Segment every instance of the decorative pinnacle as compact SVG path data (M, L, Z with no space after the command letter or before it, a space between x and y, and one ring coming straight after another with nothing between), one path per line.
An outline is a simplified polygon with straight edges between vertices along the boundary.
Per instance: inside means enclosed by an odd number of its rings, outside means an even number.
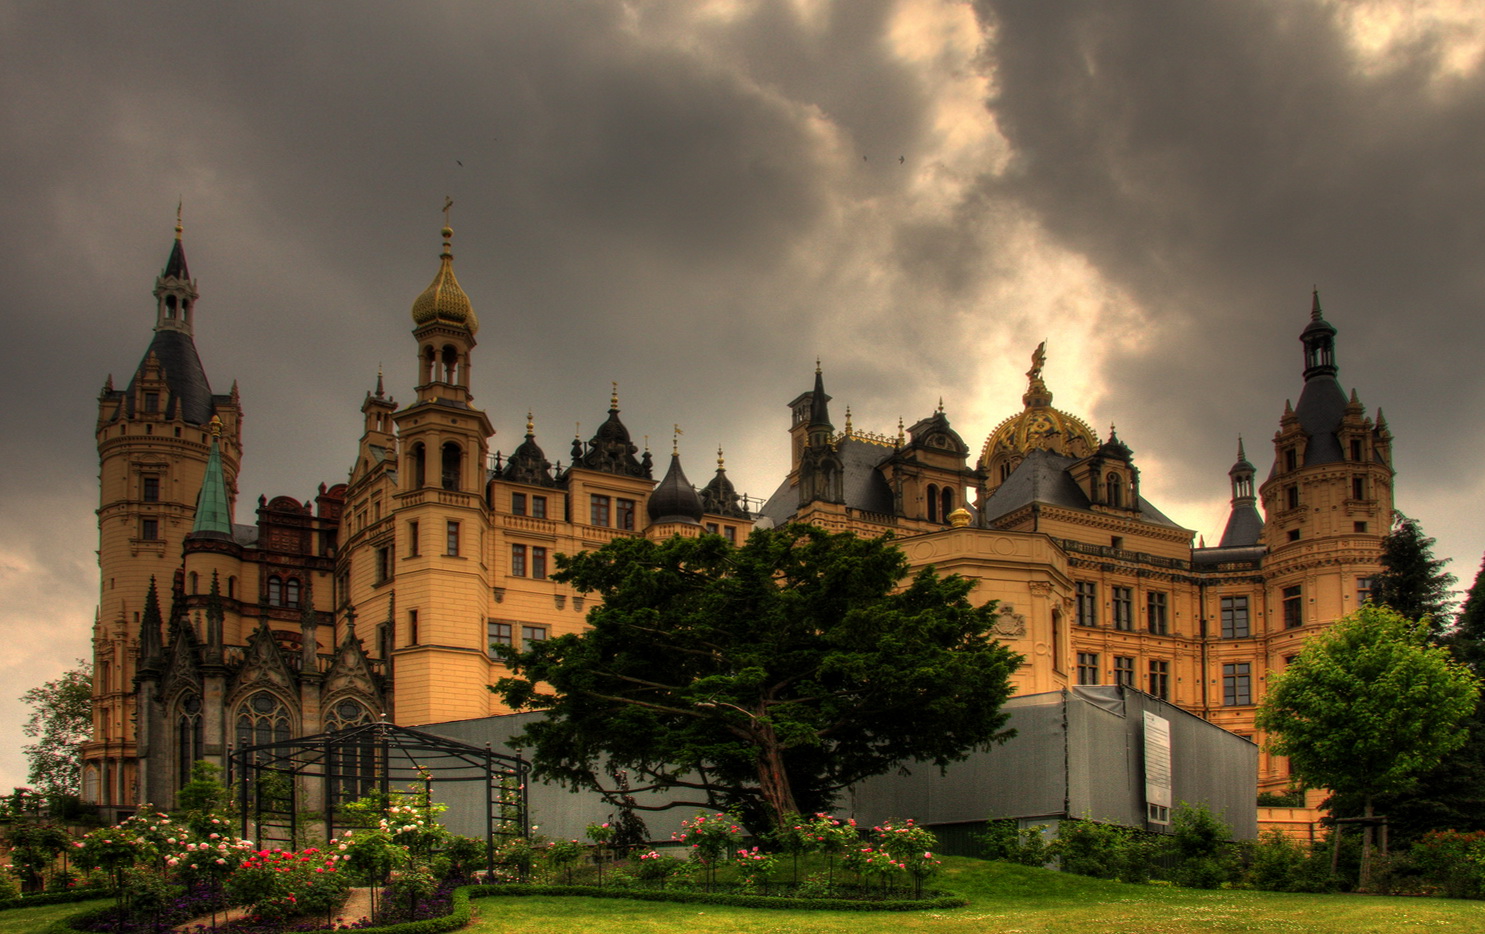
M724 469L724 464L723 449L720 444L717 451L717 460L718 470L720 471Z
M944 414L944 401L942 396L940 396L938 402L936 414Z
M1317 286L1312 286L1312 300L1311 321L1322 321L1322 316Z
M852 435L853 429L851 408L847 405L845 416L845 434L848 438Z
M1243 440L1241 435L1238 436L1238 459L1241 461L1246 460Z
M678 424L673 424L673 456L678 456L678 437L684 433Z
M182 238L183 229L182 220L183 199L178 200L176 224L174 229L175 231L175 239L179 242Z
M612 380L611 385L611 410L618 411L618 399L617 382Z
M821 359L817 354L816 365L816 374L822 374L821 363Z
M901 447L905 442L904 422L900 415L898 422L898 431L896 441L897 446Z
M219 439L222 432L222 423L220 417L214 414L209 425L211 435L213 439Z
M644 452L649 454L649 435L647 434L643 436L644 442Z
M378 398L384 398L383 372L382 365L379 361L375 396Z
M526 433L528 438L532 437L534 430L534 425L532 412L528 410L526 425Z
M580 426L581 424L580 421L575 423L575 431L574 440L580 440Z

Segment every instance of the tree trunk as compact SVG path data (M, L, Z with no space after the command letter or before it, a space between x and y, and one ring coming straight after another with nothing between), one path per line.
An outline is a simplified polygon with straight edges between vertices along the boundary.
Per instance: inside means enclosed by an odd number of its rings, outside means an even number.
M1359 887L1360 891L1368 891L1370 887L1370 876L1373 835L1373 828L1371 820L1374 813L1372 795L1366 794L1364 815L1366 819L1363 823L1363 844L1362 848Z
M776 735L771 726L760 718L754 718L754 732L757 749L755 759L760 791L767 809L770 822L774 828L784 827L788 816L799 812L784 764L782 751Z

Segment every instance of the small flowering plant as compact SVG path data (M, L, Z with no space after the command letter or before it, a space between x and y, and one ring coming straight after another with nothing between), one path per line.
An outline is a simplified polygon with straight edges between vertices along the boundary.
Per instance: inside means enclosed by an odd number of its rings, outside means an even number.
M586 836L593 841L594 854L598 872L598 883L601 888L603 884L603 873L605 861L608 855L609 847L614 838L616 829L610 822L589 824L586 828Z
M307 914L328 914L343 902L349 889L349 879L342 871L343 856L339 851L328 852L311 847L297 852L278 849L253 851L227 879L226 892L231 902L248 906L256 916L269 921Z
M543 854L549 866L564 873L566 883L572 884L574 866L581 858L583 854L583 845L575 839L566 841L554 841L549 844Z
M635 875L642 881L659 883L663 885L683 869L686 864L675 858L652 849L636 857Z
M768 881L778 862L777 854L764 851L755 846L750 849L740 848L734 852L734 859L744 886L748 888L757 888L766 893Z
M704 871L708 888L715 882L716 867L740 844L741 830L737 818L725 813L708 814L700 811L692 820L682 822L682 830L673 838L689 847L691 859L701 866Z

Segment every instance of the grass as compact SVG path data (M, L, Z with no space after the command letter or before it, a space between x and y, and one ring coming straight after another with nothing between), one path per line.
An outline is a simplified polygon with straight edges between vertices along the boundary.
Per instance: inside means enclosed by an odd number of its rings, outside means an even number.
M1358 895L1305 895L1233 890L1205 891L1163 886L1135 886L1007 864L946 857L943 873L930 884L967 896L972 904L961 909L902 913L790 911L600 899L549 897L495 898L475 900L476 921L464 930L469 934L810 934L821 932L864 934L1203 934L1207 932L1272 932L1276 934L1407 934L1411 932L1473 933L1485 930L1485 902L1424 898L1394 898ZM0 934L30 934L58 917L106 904L102 901L0 911Z
M1485 929L1485 903L1428 898L1390 898L1354 895L1303 895L1248 891L1205 891L1162 886L1136 886L999 863L947 857L944 873L929 884L969 897L969 907L942 911L880 914L853 912L801 912L575 898L541 897L475 900L477 921L465 930L477 934L737 934L804 934L847 931L856 934L1203 934L1207 932L1274 932L1280 934L1394 934L1417 931L1474 934Z
M66 903L30 908L22 908L0 911L0 934L30 934L41 929L51 922L70 915L103 907L112 904L113 900L109 898L91 901Z

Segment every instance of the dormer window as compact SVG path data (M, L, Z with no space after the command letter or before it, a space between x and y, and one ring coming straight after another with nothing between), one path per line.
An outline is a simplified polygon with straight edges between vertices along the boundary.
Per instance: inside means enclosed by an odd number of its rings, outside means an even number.
M1298 465L1297 460L1297 451L1293 448L1289 448L1284 450L1284 467L1285 471L1292 471L1296 470Z
M1118 474L1112 472L1107 475L1105 482L1106 503L1112 507L1123 508L1122 483Z
M143 403L144 411L149 414L157 414L160 410L160 397L158 392L145 392L143 395Z

